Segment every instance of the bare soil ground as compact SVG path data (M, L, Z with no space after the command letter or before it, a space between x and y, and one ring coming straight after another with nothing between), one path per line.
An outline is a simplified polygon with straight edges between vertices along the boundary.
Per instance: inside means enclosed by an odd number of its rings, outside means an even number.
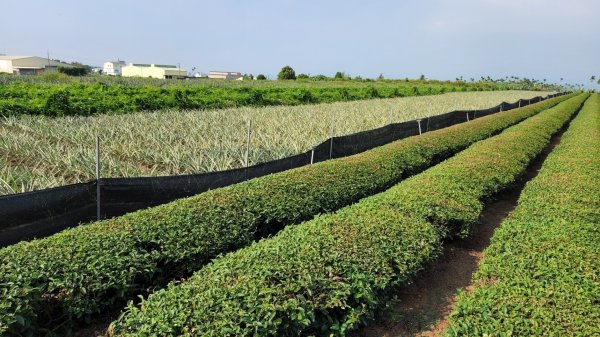
M107 335L107 331L109 326L112 321L118 319L119 312L114 312L98 318L93 322L89 325L83 326L70 335L72 337L99 337Z

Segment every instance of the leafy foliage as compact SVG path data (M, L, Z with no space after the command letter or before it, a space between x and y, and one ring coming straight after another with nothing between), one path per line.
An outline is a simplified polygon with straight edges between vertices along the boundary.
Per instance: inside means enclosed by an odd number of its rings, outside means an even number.
M411 95L410 87L405 85L377 84L377 87L353 84L328 87L318 87L308 83L304 86L291 87L275 84L267 86L256 85L223 87L203 85L137 86L117 84L91 83L69 83L57 78L58 83L27 83L13 82L0 86L0 116L24 114L56 116L71 115L90 115L103 113L114 114L121 114L138 111L146 111L172 109L178 110L201 109L212 109L247 106L299 105L308 103L301 98L306 91L314 98L309 103L325 103L349 100L362 100L377 97L392 98ZM47 105L51 105L56 92L63 93L71 98L73 105L67 108L46 110ZM444 85L430 85L429 94L439 94L443 92ZM476 85L464 88L470 91L478 91ZM347 92L346 96L339 96L340 88ZM378 96L372 96L372 91L378 91ZM186 95L185 100L181 100L182 91ZM494 90L490 87L486 90Z
M448 160L385 191L332 214L319 216L310 221L288 227L272 238L266 239L218 259L182 283L176 283L151 295L138 306L130 304L125 312L111 327L111 336L159 335L164 336L194 335L209 336L263 336L342 335L371 318L375 309L385 304L393 287L406 282L440 251L442 239L452 236L466 236L472 226L476 225L485 199L510 186L549 142L551 135L558 131L579 108L587 96L579 95L506 130L497 136L479 142Z
M288 65L285 65L278 74L278 80L295 80L296 78L295 72L293 68Z
M333 79L323 75L312 76L301 81L265 81L266 77L262 75L256 76L260 81L217 81L205 79L192 79L183 81L142 78L129 78L93 75L81 76L67 76L61 72L37 76L17 76L10 74L0 74L0 116L20 114L45 115L43 108L49 96L54 92L60 90L68 92L74 104L71 111L61 111L58 115L122 114L151 108L160 110L209 109L247 106L302 105L303 101L297 100L298 92L310 91L315 103L327 103L345 100L360 100L373 98L364 88L374 85L381 97L389 98L394 97L410 96L412 87L417 87L420 93L437 94L450 91L486 91L515 89L520 90L535 90L564 91L563 87L525 79L517 81L488 81L468 83L463 81L409 80L389 80L375 81L358 77L352 80L345 76L343 81ZM179 105L174 95L183 90L187 91L188 99L183 106ZM349 93L349 97L343 98L337 95L342 88ZM154 103L150 105L144 105L142 100L152 96ZM257 94L266 99L259 101L252 101ZM286 69L286 74L292 74Z
M71 76L84 76L89 73L88 69L84 67L59 67L57 68L58 72Z
M507 127L565 100L573 95L554 98L527 107L476 119L470 122L399 141L357 155L300 168L252 180L120 217L74 228L44 239L21 243L0 250L0 293L11 294L0 299L0 318L3 329L15 335L41 331L51 326L69 327L111 307L119 306L137 294L145 294L173 279L189 275L220 254L245 246L255 240L275 233L287 225L310 219L316 214L335 210L383 190L402 180Z
M335 73L334 78L335 79L337 80L350 79L349 76L348 76L343 72L338 71L338 72Z
M43 109L44 114L52 116L61 116L66 114L68 115L72 109L70 102L70 96L69 92L63 90L59 90L51 93L48 97Z
M563 136L559 145L547 158L538 176L528 183L521 195L515 212L501 225L492 238L492 244L484 251L485 257L474 277L475 289L470 293L461 293L455 310L451 317L447 336L500 336L500 332L515 336L600 336L600 157L597 152L600 147L600 95L594 94L586 103L577 117Z

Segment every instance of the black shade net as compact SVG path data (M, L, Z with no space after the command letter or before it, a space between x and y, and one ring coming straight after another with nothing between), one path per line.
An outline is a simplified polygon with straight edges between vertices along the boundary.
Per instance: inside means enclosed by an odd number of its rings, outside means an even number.
M397 140L461 123L477 118L531 104L567 93L560 93L547 96L521 100L514 103L504 103L488 109L463 111L455 111L418 120L390 124L383 127L349 135L330 138L304 153L243 168L222 171L188 175L128 178L108 178L82 183L18 194L0 196L0 247L26 240L48 236L67 228L91 221L97 220L98 207L102 219L110 218L138 210L166 203L180 198L192 196L209 190L230 185L263 176L334 158L339 158L359 153ZM100 188L100 203L96 202L97 188Z

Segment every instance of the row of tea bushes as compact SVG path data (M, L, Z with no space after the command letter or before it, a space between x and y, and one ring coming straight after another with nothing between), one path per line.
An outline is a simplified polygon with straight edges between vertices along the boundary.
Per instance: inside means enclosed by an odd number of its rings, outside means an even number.
M353 156L325 162L251 180L247 182L215 190L116 218L74 228L44 239L21 243L0 250L0 293L6 294L0 300L0 333L7 330L16 335L46 329L52 326L69 327L109 308L120 307L127 300L165 285L171 280L189 275L217 256L244 246L259 238L273 234L287 225L307 220L320 213L330 212L386 189L403 179L439 162L472 144L573 96L569 94L522 108L484 117L462 124L399 141ZM581 98L571 98L569 105Z
M451 317L448 335L453 336L569 336L600 336L600 95L595 94L588 101L563 137L558 147L549 155L538 176L528 183L520 197L516 211L501 225L492 238L492 244L485 251L485 257L474 277L475 289L470 293L461 293L457 306Z
M448 160L385 191L332 214L319 216L310 221L288 227L275 236L246 247L216 260L183 282L171 283L168 288L156 292L138 305L130 304L125 313L108 329L111 336L263 336L342 335L372 317L374 310L385 302L390 289L411 279L423 265L438 254L443 239L452 236L464 237L477 222L483 208L483 201L515 182L535 157L541 153L551 138L576 113L589 95L582 94L528 119L496 136L479 142Z

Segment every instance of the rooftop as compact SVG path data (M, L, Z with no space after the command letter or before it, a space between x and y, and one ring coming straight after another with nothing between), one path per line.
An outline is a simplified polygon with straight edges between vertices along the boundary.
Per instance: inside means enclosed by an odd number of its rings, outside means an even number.
M0 55L0 60L11 60L27 58L33 57L35 56L20 56L4 55Z
M175 65L170 65L152 64L139 64L131 63L130 66L141 67L149 67L168 68L172 68L177 69L179 68Z

